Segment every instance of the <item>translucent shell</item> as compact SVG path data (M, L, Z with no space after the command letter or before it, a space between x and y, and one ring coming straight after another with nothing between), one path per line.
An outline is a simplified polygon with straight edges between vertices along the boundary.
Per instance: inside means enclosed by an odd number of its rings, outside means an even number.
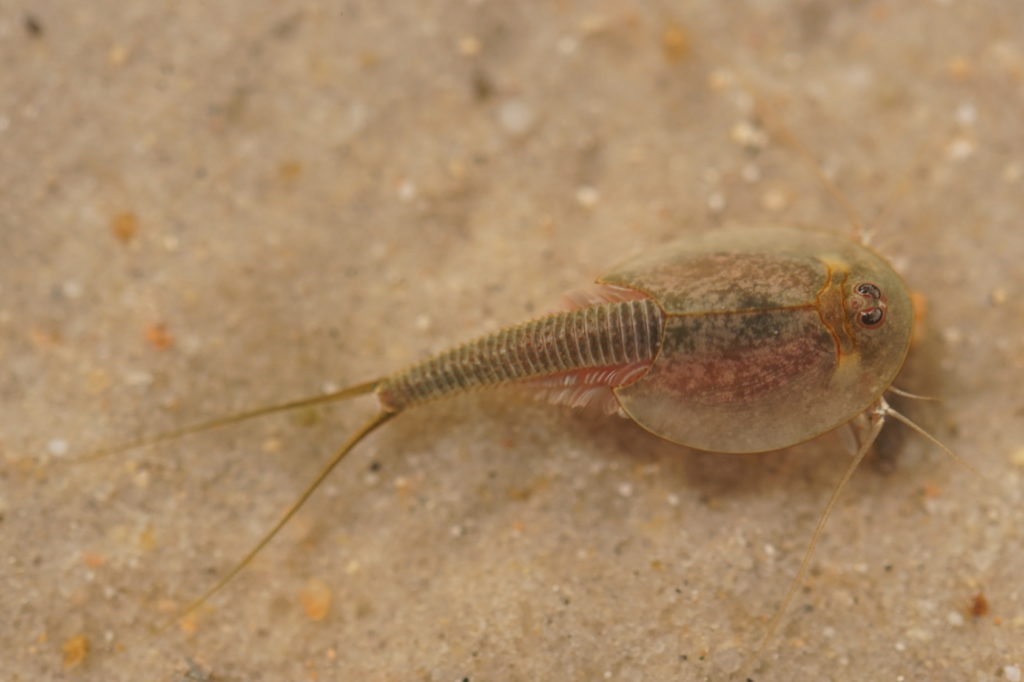
M625 413L658 437L703 450L740 453L774 450L811 439L852 419L875 402L897 377L909 347L914 316L906 285L886 261L862 245L838 235L802 229L769 227L720 230L632 259L599 279L599 283L628 287L649 295L666 314L662 343L650 370L635 382L613 389Z

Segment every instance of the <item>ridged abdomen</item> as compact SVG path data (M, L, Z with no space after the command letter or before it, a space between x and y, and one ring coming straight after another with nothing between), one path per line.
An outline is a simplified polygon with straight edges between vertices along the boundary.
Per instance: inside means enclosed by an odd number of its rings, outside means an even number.
M507 328L440 354L383 381L376 390L385 409L397 411L434 399L478 388L592 368L652 362L660 346L665 316L654 302L646 298L590 306L549 316Z

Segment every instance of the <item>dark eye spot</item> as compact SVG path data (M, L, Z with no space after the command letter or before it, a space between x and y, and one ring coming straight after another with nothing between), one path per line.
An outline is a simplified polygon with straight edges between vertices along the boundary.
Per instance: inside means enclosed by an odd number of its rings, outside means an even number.
M864 327L873 328L880 326L884 319L885 313L884 309L876 307L873 307L863 311L859 315L859 321Z
M869 283L861 283L856 288L857 293L876 299L881 298L881 291L876 285Z

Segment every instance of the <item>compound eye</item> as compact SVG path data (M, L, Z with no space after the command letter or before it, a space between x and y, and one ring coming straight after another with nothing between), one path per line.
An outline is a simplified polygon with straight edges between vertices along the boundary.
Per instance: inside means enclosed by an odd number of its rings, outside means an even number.
M875 328L881 325L885 316L885 310L879 307L875 307L862 311L859 315L859 320L862 326L869 328Z
M881 291L877 286L871 283L861 283L856 288L856 292L862 295L873 298L877 300L881 297Z

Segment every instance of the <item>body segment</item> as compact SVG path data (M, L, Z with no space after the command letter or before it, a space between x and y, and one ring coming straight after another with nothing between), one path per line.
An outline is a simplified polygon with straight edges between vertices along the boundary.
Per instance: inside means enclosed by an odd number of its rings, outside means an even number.
M648 368L661 344L664 316L659 307L649 298L634 298L630 300L593 305L552 315L504 329L440 354L380 382L377 395L385 409L396 412L427 401L469 390L599 368L618 374L617 370L640 372Z

